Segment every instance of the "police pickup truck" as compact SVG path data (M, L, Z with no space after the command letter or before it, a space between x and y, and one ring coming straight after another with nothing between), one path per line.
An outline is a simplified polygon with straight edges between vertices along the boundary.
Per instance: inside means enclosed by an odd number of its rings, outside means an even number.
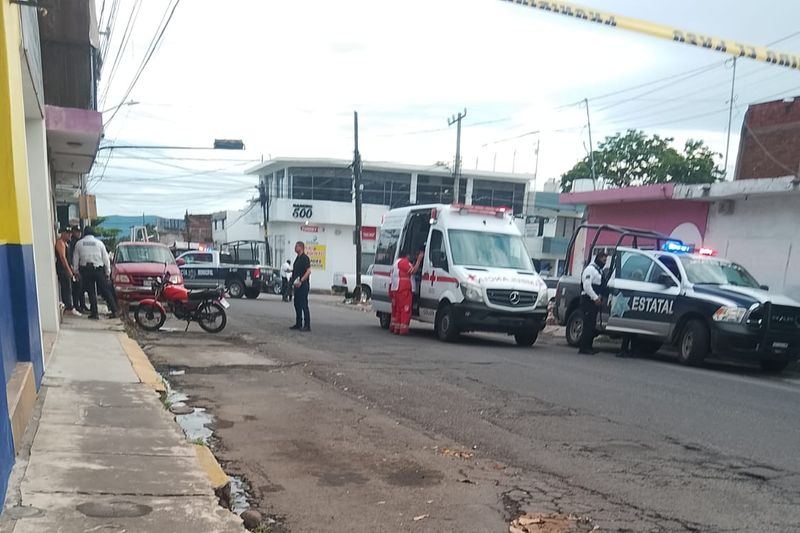
M632 349L639 354L655 353L664 344L676 345L680 362L691 365L699 364L708 356L757 361L765 372L780 372L791 362L800 359L800 303L782 295L771 293L740 265L718 257L713 250L690 246L664 235L642 230L611 226L583 225L576 231L568 248L566 273L559 281L554 312L559 323L566 326L566 338L570 345L577 346L583 327L583 317L579 307L582 270L601 248L610 254L603 277L603 305L598 317L598 331L614 336L633 335ZM592 239L590 246L586 247L587 237Z
M201 251L186 251L177 257L176 261L183 275L185 287L189 289L204 289L224 286L231 298L257 298L261 291L261 270L258 264L238 264L234 254L211 250Z

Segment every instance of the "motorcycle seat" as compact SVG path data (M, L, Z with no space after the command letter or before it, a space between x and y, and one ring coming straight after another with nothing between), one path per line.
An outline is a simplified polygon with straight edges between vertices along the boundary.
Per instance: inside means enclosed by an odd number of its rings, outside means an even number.
M218 289L202 289L204 290L190 291L188 295L189 300L197 300L212 299L217 298L221 296L221 291Z

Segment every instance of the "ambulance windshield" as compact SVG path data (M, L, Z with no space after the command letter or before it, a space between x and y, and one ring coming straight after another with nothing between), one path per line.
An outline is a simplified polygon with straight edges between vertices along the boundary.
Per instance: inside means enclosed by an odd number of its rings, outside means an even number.
M521 237L517 235L490 233L477 231L459 230L449 230L449 238L453 261L455 265L466 266L504 268L529 271L533 270L531 262Z

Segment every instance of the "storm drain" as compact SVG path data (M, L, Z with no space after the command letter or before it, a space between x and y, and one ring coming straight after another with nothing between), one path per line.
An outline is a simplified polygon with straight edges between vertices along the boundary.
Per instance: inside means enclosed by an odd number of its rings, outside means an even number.
M142 504L126 501L111 501L109 502L89 502L78 505L76 509L84 515L88 517L97 518L129 518L142 517L152 512L152 507Z

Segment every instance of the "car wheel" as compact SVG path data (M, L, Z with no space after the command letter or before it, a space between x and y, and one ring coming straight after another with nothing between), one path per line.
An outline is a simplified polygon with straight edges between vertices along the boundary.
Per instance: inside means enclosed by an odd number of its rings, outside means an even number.
M567 343L571 346L576 347L580 344L580 339L582 335L584 326L584 319L582 311L580 309L576 309L570 314L565 327L565 332Z
M244 284L241 280L235 279L230 279L227 284L227 291L230 296L237 299L242 298L245 292L245 288Z
M651 339L639 337L634 337L631 341L631 351L637 355L653 355L661 348L663 343L659 341Z
M366 285L362 285L362 299L363 301L367 301L371 300L371 289L370 287Z
M688 365L698 365L705 359L710 350L710 335L707 327L702 321L694 319L688 322L683 329L679 338L678 349L679 359L681 363Z
M440 308L436 316L435 325L436 334L439 340L446 342L453 342L457 340L460 333L456 326L454 314L450 305L445 305Z
M514 337L517 345L524 347L528 347L533 346L538 338L538 330L520 330L514 333Z
M378 316L380 323L380 327L383 329L388 330L390 326L391 320L391 315L388 313L380 312L379 311Z
M767 373L777 374L782 372L788 365L790 363L787 361L773 360L762 360L758 363L760 363L761 370Z

